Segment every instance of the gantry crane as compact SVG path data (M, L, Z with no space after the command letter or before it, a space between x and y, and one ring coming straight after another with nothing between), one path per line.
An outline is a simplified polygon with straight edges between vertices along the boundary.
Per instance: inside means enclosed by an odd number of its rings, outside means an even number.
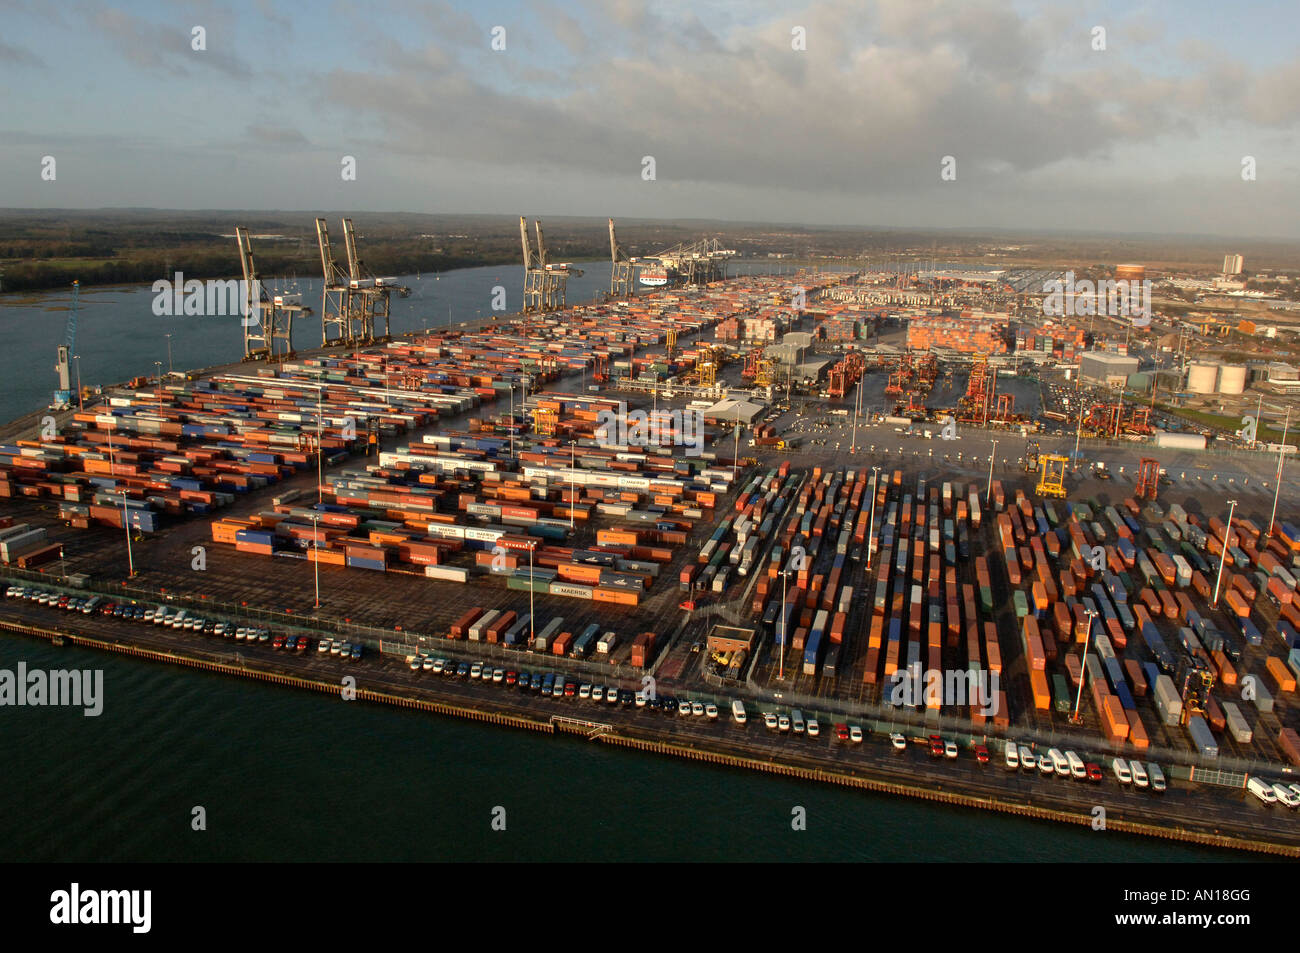
M536 252L531 246L528 235L526 217L520 216L520 227L525 273L524 298L524 313L552 311L566 308L567 278L571 276L580 276L584 273L569 263L551 263L545 246L542 223L535 220Z
M1139 468L1134 495L1136 499L1148 499L1153 500L1157 499L1159 480L1159 461L1153 458L1144 457L1139 459Z
M349 316L351 343L357 344L385 343L389 339L390 295L398 286L395 278L376 277L365 267L359 256L356 236L352 220L346 217L342 221L348 265L351 304ZM378 331L377 325L382 320L382 332Z
M612 266L610 292L611 298L629 298L635 295L635 279L634 275L636 260L629 257L626 252L619 244L616 237L614 221L611 217L608 221Z
M292 320L296 313L311 314L311 309L301 305L301 294L281 294L272 296L265 288L256 270L249 233L246 227L236 226L236 235L244 281L244 312L241 318L244 342L244 360L265 359L269 361L282 361L292 356Z
M737 254L736 250L725 249L717 238L700 240L692 243L681 243L654 256L663 266L672 283L672 276L688 285L698 285L726 278L726 261Z
M347 263L346 270L334 259L325 218L316 218L316 225L324 282L322 305L322 346L337 345L361 345L388 341L389 334L390 298L392 291L406 292L395 279L376 277L368 272L358 255L355 231L351 218L342 219ZM377 324L382 324L382 329L376 334Z
M53 395L52 409L60 410L67 409L71 404L71 386L70 363L74 355L76 332L76 322L79 293L79 280L74 280L72 300L65 331L65 343L57 347L57 356L55 368L59 384Z
M1065 498L1064 477L1069 460L1066 456L1048 453L1039 455L1038 460L1040 477L1036 488L1038 495L1060 498Z

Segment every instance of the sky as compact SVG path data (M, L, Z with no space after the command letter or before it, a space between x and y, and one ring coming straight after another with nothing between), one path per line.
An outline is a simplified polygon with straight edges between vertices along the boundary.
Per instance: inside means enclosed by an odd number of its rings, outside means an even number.
M723 0L474 0L151 2L0 0L0 207L331 210L713 219L870 227L973 228L1300 238L1300 63L1295 52L1295 8L1286 2L995 2L991 0L821 0L781 3Z

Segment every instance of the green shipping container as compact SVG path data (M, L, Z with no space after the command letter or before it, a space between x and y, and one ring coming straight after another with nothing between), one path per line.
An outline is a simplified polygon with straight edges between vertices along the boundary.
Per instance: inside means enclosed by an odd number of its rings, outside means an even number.
M1013 591L1013 601L1017 618L1023 618L1029 614L1029 608L1027 598L1022 590L1018 589Z

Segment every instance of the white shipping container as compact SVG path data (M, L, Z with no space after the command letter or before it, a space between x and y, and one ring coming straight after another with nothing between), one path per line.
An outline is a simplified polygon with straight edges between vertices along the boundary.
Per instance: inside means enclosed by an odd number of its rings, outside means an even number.
M464 583L468 581L469 575L468 569L455 567L431 565L425 565L424 570L425 577Z

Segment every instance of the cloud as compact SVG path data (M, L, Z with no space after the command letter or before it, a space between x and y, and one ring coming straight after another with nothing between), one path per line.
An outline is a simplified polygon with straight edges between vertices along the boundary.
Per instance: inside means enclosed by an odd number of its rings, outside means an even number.
M0 41L0 63L4 63L18 66L31 67L45 67L45 63L42 59L29 51Z

